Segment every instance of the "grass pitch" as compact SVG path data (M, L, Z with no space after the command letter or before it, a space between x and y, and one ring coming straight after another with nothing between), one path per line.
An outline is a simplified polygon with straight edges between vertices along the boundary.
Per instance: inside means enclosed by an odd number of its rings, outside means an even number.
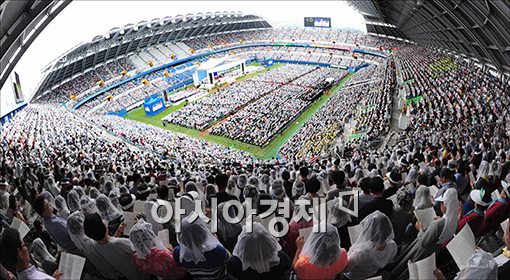
M170 114L182 108L184 103L175 106L169 107L157 115L152 117L146 116L143 106L133 110L126 114L125 118L156 126L161 128L170 130L174 132L185 134L193 137L205 140L236 149L245 151L257 158L262 159L268 159L275 158L280 147L305 124L307 120L325 104L333 95L337 93L340 89L350 78L354 74L350 73L330 90L331 94L324 94L313 104L306 110L278 136L274 139L265 147L260 147L224 137L208 134L203 135L202 131L187 128L171 124L162 125L161 119ZM239 78L237 81L242 81L269 70L264 68L263 70ZM283 64L275 64L269 68L276 68Z

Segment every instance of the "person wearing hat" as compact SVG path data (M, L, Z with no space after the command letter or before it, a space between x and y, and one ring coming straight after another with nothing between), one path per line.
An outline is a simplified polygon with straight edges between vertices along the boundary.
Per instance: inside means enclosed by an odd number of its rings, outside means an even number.
M473 232L476 237L480 236L480 231L482 227L484 220L484 212L489 204L490 198L490 194L486 193L484 189L480 190L472 190L470 193L470 197L475 205L474 209L465 214L460 220L458 225L457 232L458 232L468 223Z
M123 211L132 212L133 212L134 205L136 198L136 197L134 194L124 193L120 195L119 202Z
M388 198L394 195L402 184L402 176L399 170L395 168L392 171L386 174L387 181L385 189L383 192L384 198Z
M494 230L498 229L501 223L508 218L508 212L510 209L510 202L508 198L509 184L503 181L501 183L503 187L500 193L500 198L497 199L491 202L485 211L485 217L481 231L480 229L481 234L489 233Z

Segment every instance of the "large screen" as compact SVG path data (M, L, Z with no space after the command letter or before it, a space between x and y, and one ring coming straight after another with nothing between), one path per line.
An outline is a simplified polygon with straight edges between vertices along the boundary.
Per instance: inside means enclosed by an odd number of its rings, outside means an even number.
M305 27L317 27L330 28L331 26L331 18L317 17L305 17L304 19L304 23Z

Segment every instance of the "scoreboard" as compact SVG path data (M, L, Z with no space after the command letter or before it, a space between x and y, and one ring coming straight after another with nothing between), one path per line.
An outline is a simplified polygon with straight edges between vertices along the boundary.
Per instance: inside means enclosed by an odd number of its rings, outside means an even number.
M316 27L327 28L331 28L331 18L319 17L305 17L304 20L304 26L307 27Z

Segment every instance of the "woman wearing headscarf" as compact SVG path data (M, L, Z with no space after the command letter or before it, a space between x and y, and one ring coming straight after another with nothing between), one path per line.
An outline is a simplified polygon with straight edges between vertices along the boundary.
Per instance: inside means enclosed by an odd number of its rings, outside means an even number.
M90 238L85 235L84 230L84 225L85 215L80 211L76 211L69 216L67 220L67 229L70 237L73 242L78 250L83 253L83 254L90 263L85 265L88 273L104 278L111 279L115 279L118 274L117 272L112 271L113 268L107 264L103 257L99 256L92 248L94 241Z
M96 201L87 196L82 196L80 200L79 201L80 208L79 208L82 212L86 214L91 214L99 212L96 206Z
M242 225L240 223L236 223L238 224L227 222L226 218L223 213L225 206L226 208L227 203L219 203L217 212L218 218L218 226L217 235L219 240L226 249L230 252L232 252L237 242L237 238L240 233L242 229ZM230 216L230 218L234 218L236 215L236 208L230 206L226 214Z
M177 234L177 238L179 245L174 248L174 259L177 264L186 269L196 279L226 279L225 266L229 257L229 253L213 235L201 218L197 218L192 224L187 219L183 219L181 223L181 232Z
M226 191L227 193L236 197L239 199L240 197L241 190L237 187L236 182L235 184L236 180L234 176L234 178L230 177L228 181Z
M290 258L283 252L281 247L276 239L259 223L254 222L252 226L252 233L247 232L247 228L245 225L242 231L238 238L238 241L233 251L233 255L228 262L227 269L229 275L237 279L288 279L291 266Z
M146 221L152 225L152 229L156 235L159 231L163 230L163 225L155 220L152 214L153 207L157 207L159 205L155 202L151 201L146 201L144 205L144 209L146 214L146 218L145 216Z
M93 199L97 199L101 193L97 188L93 187L92 187L89 192L89 196Z
M290 198L292 202L293 202L298 199L303 195L306 193L305 185L303 181L299 180L295 180L292 189L292 197Z
M186 274L186 270L179 266L175 263L171 249L165 247L153 232L152 225L140 219L132 228L129 237L136 252L132 255L133 262L138 269L144 273L154 275L161 279L182 279Z
M100 194L96 201L97 208L102 219L106 220L108 223L108 230L109 234L113 236L123 221L123 216L121 212L112 204L109 198L102 194Z
M327 202L327 222L336 227L343 245L346 250L349 250L350 246L352 245L350 241L348 230L347 228L351 221L351 215L344 210L340 208L339 204L340 200L338 199L334 199Z
M433 199L428 186L421 185L416 189L415 196L413 203L414 210L422 210L433 207L434 205ZM416 224L417 220L415 216L411 222L406 228L404 235L401 241L407 244L413 241L416 237L419 231L416 228Z
M39 238L37 238L33 241L31 251L32 249L32 254L35 260L39 263L41 268L49 275L52 275L58 268L57 262L56 258L49 253L46 246L43 241Z
M349 279L364 279L372 276L387 265L394 258L397 253L397 246L393 239L394 235L391 223L388 217L380 211L376 211L365 217L361 222L361 231L360 235L356 241L351 247L348 253L348 264L343 275Z
M55 208L57 209L58 215L59 216L65 219L67 219L70 214L70 212L68 208L65 200L62 196L58 195L55 200Z
M259 198L260 194L259 190L254 186L250 184L248 184L243 190L243 195L245 199L244 203L243 201L243 206L247 203L246 199L250 198L252 201L252 207L253 209L257 209L258 207Z
M413 203L414 208L417 210L422 210L428 208L435 206L434 205L430 191L429 187L422 185L417 188L417 189L415 193L415 197Z
M425 230L421 230L421 226L418 222L415 227L420 231L417 237L414 241L404 248L396 261L396 265L391 272L394 277L400 279L408 278L407 264L409 260L416 262L429 256L440 249L447 242L452 238L457 229L458 221L458 200L456 188L449 188L444 194L436 199L436 202L440 202L440 209L443 216L432 221Z
M77 191L76 190L72 190L68 193L67 200L67 204L71 213L76 212L74 211L80 210L80 197Z
M413 211L413 198L412 191L406 187L400 187L396 194L397 206L398 207L394 208L392 217L390 218L394 231L395 237L394 239L397 244L400 244L403 239L404 239L406 230L413 220L414 216Z
M340 238L336 227L328 223L326 225L326 232L312 232L306 240L301 236L296 240L297 250L293 263L293 268L299 279L335 279L338 274L344 271L348 261L346 250L340 247ZM313 229L318 231L318 226L316 223Z

